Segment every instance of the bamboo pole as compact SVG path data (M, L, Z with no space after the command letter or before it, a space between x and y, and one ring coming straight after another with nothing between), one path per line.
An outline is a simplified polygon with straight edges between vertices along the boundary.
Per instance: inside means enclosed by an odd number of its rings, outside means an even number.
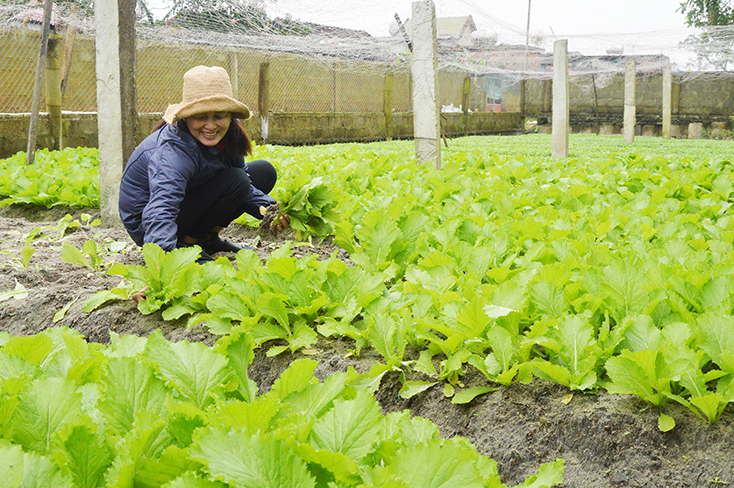
M71 4L71 18L70 23L66 31L66 35L64 45L64 54L61 69L61 92L62 102L64 96L70 72L74 46L77 32L78 16L77 8L75 4Z
M37 132L37 128L39 115L41 94L43 87L43 82L46 56L48 45L48 41L50 30L50 24L53 0L45 0L44 9L44 15L41 44L37 61L36 74L34 82L34 89L31 112L27 150L27 158L26 165L33 164L35 155Z
M470 100L471 86L471 78L468 76L463 79L462 94L462 101L463 123L463 130L465 137L468 133L468 117Z
M384 79L383 88L383 105L384 121L386 137L388 141L392 140L391 133L392 120L393 102L393 98L394 74L387 74Z
M261 137L263 141L267 141L269 129L268 127L269 121L269 99L270 63L266 61L260 64L258 90L258 110L261 122Z
M48 124L50 137L49 150L63 150L62 112L61 71L61 62L59 40L55 37L48 40L46 59L44 68L46 113L48 113Z

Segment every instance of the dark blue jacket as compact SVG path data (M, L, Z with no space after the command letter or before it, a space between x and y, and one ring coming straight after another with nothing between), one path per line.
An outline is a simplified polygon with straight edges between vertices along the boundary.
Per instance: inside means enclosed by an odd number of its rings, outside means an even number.
M186 193L207 181L218 172L229 167L239 167L246 171L246 166L243 158L230 159L215 147L211 148L201 144L189 133L173 125L166 125L145 139L134 151L125 168L122 178L119 195L119 213L125 228L137 244L155 243L167 251L175 248L177 241L177 226L176 221L181 203ZM268 206L275 203L274 199L251 185L247 206L252 208L255 216L260 206Z

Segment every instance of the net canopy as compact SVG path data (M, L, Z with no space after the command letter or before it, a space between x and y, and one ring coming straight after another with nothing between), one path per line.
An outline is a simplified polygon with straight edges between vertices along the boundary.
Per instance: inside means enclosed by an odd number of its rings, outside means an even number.
M339 76L361 76L366 80L359 94L349 97L372 96L371 87L385 74L409 76L412 36L411 1L313 0L137 0L138 77L145 91L163 83L166 70L178 81L191 63L224 64L230 52L246 50L259 54L258 62L283 63L305 58L312 70L324 72L310 79L315 86L325 75L333 78L331 92L340 90ZM703 73L726 76L734 69L734 25L704 29L680 27L631 32L598 32L582 34L537 27L541 20L531 21L529 1L527 15L503 17L499 2L480 2L473 0L436 0L439 68L444 71L460 73L478 80L488 99L499 98L508 86L527 79L548 79L552 77L553 44L556 39L568 39L570 81L594 74L596 86L604 86L604 80L623 72L626 58L635 57L638 72L660 72L667 64L679 79L695 78ZM94 36L94 7L91 0L55 3L52 27L61 33L71 25L82 35ZM43 4L17 0L0 5L0 29L39 29ZM158 46L180 46L186 53L169 56L171 65L163 65L159 58L147 60L145 52L153 52ZM191 52L204 47L219 50L223 55L202 61ZM294 63L291 68L278 71L294 80L305 71ZM256 61L239 59L239 64L254 74ZM164 110L158 102L144 110ZM297 82L299 86L309 83L309 79L301 77ZM678 1L668 2L670 10L678 8ZM408 89L397 97L411 98ZM330 108L336 110L338 104L332 100ZM254 78L242 81L251 85ZM298 91L293 86L283 90Z

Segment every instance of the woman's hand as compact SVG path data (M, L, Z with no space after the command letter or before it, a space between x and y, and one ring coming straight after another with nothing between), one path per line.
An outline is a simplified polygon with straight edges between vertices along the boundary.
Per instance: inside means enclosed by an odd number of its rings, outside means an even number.
M136 292L135 292L131 295L131 299L138 303L146 298L145 294L149 288L147 286L142 289Z
M280 223L276 225L276 228L279 232L287 229L290 228L290 217L287 215L283 215L279 217L279 221Z

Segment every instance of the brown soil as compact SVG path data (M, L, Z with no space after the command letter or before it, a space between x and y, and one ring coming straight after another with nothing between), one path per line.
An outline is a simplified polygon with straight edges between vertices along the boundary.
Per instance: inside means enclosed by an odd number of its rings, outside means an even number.
M563 400L570 392L563 387L537 380L530 384L501 388L466 405L454 405L437 386L406 401L399 396L400 383L397 373L386 377L376 395L385 412L409 410L415 415L427 418L436 423L445 437L464 436L477 446L478 451L497 461L502 480L511 486L536 473L540 464L562 458L566 461L563 487L706 487L734 483L734 423L730 409L716 425L709 425L682 407L670 406L664 411L675 418L677 425L671 432L663 433L657 427L658 411L634 397L608 394L602 391L594 395L575 394L568 405ZM28 291L28 298L0 301L0 330L16 335L33 334L54 326L66 326L76 329L92 342L108 343L110 331L147 336L157 328L170 340L201 341L210 345L217 339L202 328L188 330L182 322L165 322L159 314L141 315L133 302L116 302L88 314L82 310L82 304L96 291L115 287L120 279L64 263L60 258L63 240L80 248L87 239L127 242L127 252L106 258L129 264L143 264L141 254L122 230L82 226L68 231L62 241L46 239L34 241L35 252L27 270L22 267L18 258L28 235L34 228L47 228L46 233L54 233L59 221L69 210L43 210L3 207L0 213L0 292L11 290L20 282ZM366 371L379 358L368 350L357 357L349 355L352 345L348 340L322 339L309 356L321 362L315 373L321 378L353 366L359 371ZM260 349L249 373L262 390L266 390L297 354L268 358ZM241 230L229 232L230 238L256 247L256 252L264 257L281 242ZM318 253L326 257L337 249L332 243L296 246L293 252L301 254ZM72 302L63 319L54 324L54 315ZM465 383L476 382L468 375ZM73 211L77 219L82 212ZM348 259L342 250L340 257Z

